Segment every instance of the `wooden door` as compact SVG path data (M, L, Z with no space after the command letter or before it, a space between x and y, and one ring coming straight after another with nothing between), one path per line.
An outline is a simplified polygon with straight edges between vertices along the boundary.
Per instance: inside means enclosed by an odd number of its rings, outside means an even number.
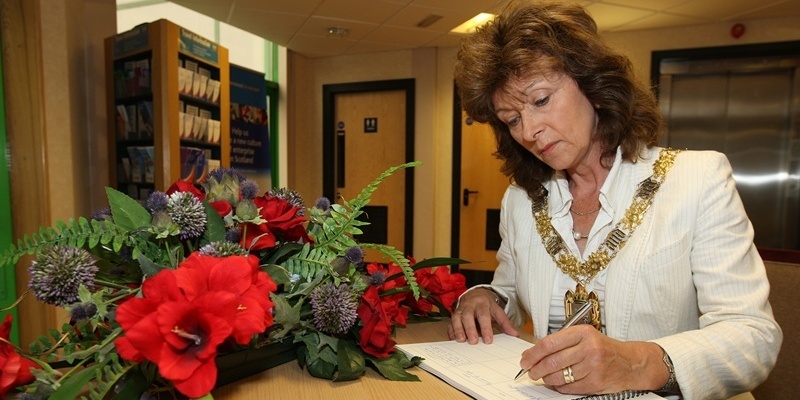
M343 199L352 200L364 188L388 168L406 162L406 92L401 90L341 93L336 95L334 101L336 128L336 142L335 151L336 167L335 182L337 203ZM360 241L390 245L402 251L407 248L405 241L405 211L406 207L405 178L406 170L400 170L385 180L373 194L369 205L364 209L367 214L359 219L370 222L369 226L362 227L364 234L356 238ZM377 252L368 251L365 258L370 261L384 261Z
M493 272L496 266L496 253L500 242L498 230L500 206L503 194L509 183L509 179L500 172L501 162L493 154L496 149L496 143L490 125L472 122L462 111L461 124L461 164L460 213L459 250L458 257L473 262L460 267L464 270L471 270Z

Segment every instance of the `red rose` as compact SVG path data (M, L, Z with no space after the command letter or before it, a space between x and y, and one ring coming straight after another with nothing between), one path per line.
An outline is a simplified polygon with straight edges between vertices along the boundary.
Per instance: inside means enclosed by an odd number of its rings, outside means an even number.
M175 192L188 192L194 195L198 200L203 201L205 198L205 193L201 190L191 183L182 180L178 180L171 185L166 192L166 195L170 195Z
M381 358L387 357L394 351L395 341L391 339L392 327L391 318L384 307L386 305L390 306L393 304L385 304L379 295L377 287L371 285L362 296L361 302L357 311L359 317L363 324L360 334L360 346L365 353ZM393 307L398 308L395 302Z
M242 246L254 251L275 247L278 241L294 242L301 241L306 243L311 241L304 226L306 219L296 213L301 209L281 198L266 195L253 198L254 205L259 209L260 216L267 222L257 225L250 223L245 224Z
M452 305L456 302L460 295L466 291L466 279L462 274L458 273L451 274L448 267L439 266L434 269L430 268L423 268L415 271L415 277L419 286L426 290L435 300L449 311L452 309ZM423 309L430 306L429 302L423 299L419 299L419 307ZM427 311L432 310L428 307Z
M215 209L222 219L224 218L232 213L232 208L231 204L224 200L218 200L208 204Z
M36 379L30 371L33 367L39 369L39 365L27 358L22 357L15 351L14 347L0 340L0 398L5 400L7 392L16 387L26 385L34 381ZM0 328L0 337L8 341L13 317L9 314L5 318Z

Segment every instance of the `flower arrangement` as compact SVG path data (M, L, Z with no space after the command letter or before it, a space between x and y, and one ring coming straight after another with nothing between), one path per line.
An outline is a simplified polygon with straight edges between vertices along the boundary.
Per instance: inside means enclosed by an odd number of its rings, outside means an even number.
M0 398L15 389L26 399L121 398L210 398L219 374L218 361L222 355L253 351L277 344L290 344L299 364L315 377L336 380L358 379L369 365L391 380L418 380L405 370L421 361L395 352L392 336L395 327L415 318L436 318L449 313L458 296L466 290L464 277L446 268L464 261L439 257L418 262L390 246L356 242L363 221L357 219L379 184L397 170L418 164L410 163L388 169L353 199L336 205L321 197L314 206L306 209L297 193L282 188L259 196L257 186L233 169L216 169L199 185L178 181L165 192L153 192L143 205L115 189L106 188L109 206L91 217L57 223L19 241L0 256L0 265L14 265L24 254L31 254L29 291L40 301L68 309L70 321L22 350L7 341L12 317L8 316L0 328ZM365 262L364 249L377 249L388 263Z

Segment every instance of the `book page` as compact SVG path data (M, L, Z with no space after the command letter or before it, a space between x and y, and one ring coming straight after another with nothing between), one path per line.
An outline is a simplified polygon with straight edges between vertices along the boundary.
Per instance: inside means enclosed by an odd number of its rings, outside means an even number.
M444 380L452 386L477 399L569 400L581 398L583 396L565 395L545 387L542 381L533 381L526 374L515 381L514 378L520 370L519 362L524 351L533 345L519 338L503 334L494 334L493 344L485 345L482 341L475 345L450 341L397 345L396 347L408 356L418 356L425 359L419 366ZM654 394L648 394L640 399L660 399L661 397Z

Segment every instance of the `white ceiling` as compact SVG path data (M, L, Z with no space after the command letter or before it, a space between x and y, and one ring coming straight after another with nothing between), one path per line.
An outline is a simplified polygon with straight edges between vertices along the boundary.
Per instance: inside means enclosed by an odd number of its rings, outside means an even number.
M481 12L497 13L509 0L169 0L173 2L254 34L308 57L320 57L426 47L457 46L459 36L448 31ZM596 20L600 31L622 31L723 22L733 23L743 20L800 15L800 0L596 0L592 1L564 0L582 4ZM343 38L326 37L329 27L345 27L350 34ZM432 15L442 17L426 28L417 27L417 23Z

